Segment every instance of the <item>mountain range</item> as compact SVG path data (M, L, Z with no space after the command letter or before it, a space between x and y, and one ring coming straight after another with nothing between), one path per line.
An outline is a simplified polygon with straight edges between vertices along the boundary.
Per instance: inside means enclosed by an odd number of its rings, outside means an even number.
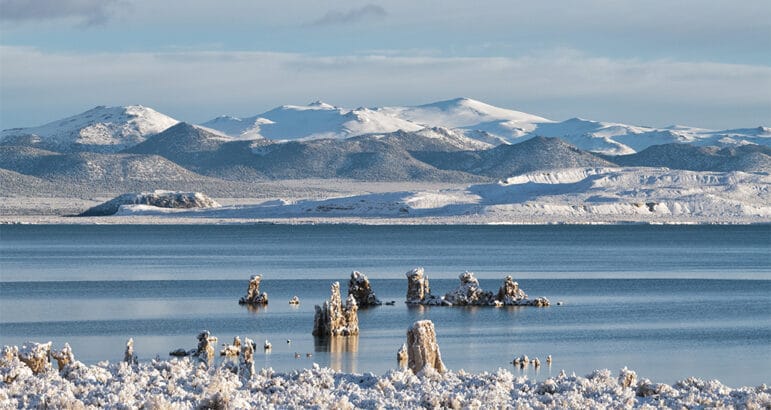
M63 183L75 190L87 187L113 192L131 189L174 189L181 186L215 187L215 191L238 190L241 185L263 180L318 178L338 178L368 181L406 181L487 182L535 171L588 167L662 167L692 171L767 172L771 169L771 129L764 127L716 131L684 126L653 128L574 118L558 122L535 115L497 107L464 97L420 106L345 109L318 101L304 106L286 105L244 119L224 115L198 125L182 122L144 106L97 107L83 113L36 127L4 130L0 135L0 180L6 193L29 191L29 186L39 186L43 192Z

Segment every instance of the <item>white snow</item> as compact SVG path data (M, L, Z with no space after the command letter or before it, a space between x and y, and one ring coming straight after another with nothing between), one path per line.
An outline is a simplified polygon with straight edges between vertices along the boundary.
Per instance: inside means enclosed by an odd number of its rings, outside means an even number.
M458 98L450 100L441 101L413 107L384 107L376 110L395 117L402 118L426 126L440 126L448 128L456 128L475 129L487 131L502 130L509 132L516 129L531 131L536 123L548 123L553 121L531 114L497 107L469 98Z
M345 109L318 101L305 106L285 105L255 116L241 119L233 117L223 116L201 124L206 127L219 130L233 137L248 138L262 137L275 140L285 140L331 138L341 138L369 134L394 132L398 130L415 131L422 129L423 127L405 120L379 113L365 108Z
M663 223L734 223L771 222L771 177L768 173L718 172L701 172L652 168L577 168L525 174L497 183L472 185L465 188L413 191L399 191L316 200L288 202L272 202L258 205L228 206L214 209L178 210L172 216L220 219L354 218L384 218L391 221L410 219L419 224L427 218L445 218L450 223L607 223L630 222ZM120 210L124 214L151 216L172 215L165 211L134 206L125 206Z
M284 105L263 113L245 118L221 116L201 124L204 129L232 138L286 140L330 138L345 138L362 135L391 133L396 131L421 132L425 136L439 136L457 140L461 135L479 142L479 149L503 143L516 143L537 136L558 137L584 150L613 155L635 153L653 145L671 143L684 143L702 146L731 146L749 144L771 145L771 128L764 126L723 130L712 130L681 125L659 128L573 118L558 122L540 116L494 106L468 98L458 98L417 106L402 106L348 109L318 101L307 105ZM39 141L46 149L67 150L73 146L85 146L105 152L115 152L134 145L176 124L177 120L146 107L137 105L122 107L98 107L77 115L36 127L4 130L0 135L0 142L20 138Z
M37 127L3 130L0 136L0 141L16 136L31 135L37 136L49 146L65 149L74 144L101 147L104 151L115 152L142 142L149 136L159 133L178 123L175 119L160 113L150 108L139 105L121 107L110 107L100 106L79 114Z
M443 140L446 144L454 146L459 149L468 150L481 150L488 149L501 144L503 141L488 134L479 133L475 134L456 129L452 129L440 127L423 128L415 133L419 135L428 138Z
M771 404L771 389L767 386L730 388L716 380L686 379L670 385L643 379L638 382L634 372L624 367L615 378L611 370L597 370L585 377L561 373L557 376L537 382L503 369L476 374L450 370L443 373L425 371L418 375L409 370L391 370L382 375L343 373L314 365L310 368L280 374L270 369L257 370L250 375L226 364L209 367L199 361L184 358L146 362L137 364L101 362L91 367L77 361L58 372L52 369L35 376L18 359L0 360L0 402L3 408L159 408L178 409L201 408L419 408L663 408L768 408Z
M417 106L400 106L348 109L317 101L306 106L286 105L249 118L219 117L203 124L233 137L252 138L262 137L279 140L326 138L343 138L361 135L393 132L399 130L410 131L443 128L488 145L498 145L502 143L517 143L536 136L558 137L584 150L614 155L635 153L653 145L672 143L685 143L703 146L726 146L748 144L771 145L771 130L767 127L748 128L719 131L683 126L659 128L573 118L559 122L528 113L497 107L470 98L458 98Z

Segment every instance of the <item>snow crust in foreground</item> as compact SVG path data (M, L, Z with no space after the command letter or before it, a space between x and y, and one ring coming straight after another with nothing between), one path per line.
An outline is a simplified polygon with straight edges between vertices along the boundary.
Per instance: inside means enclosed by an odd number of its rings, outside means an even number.
M301 408L539 408L691 408L695 407L768 408L771 404L771 389L767 386L731 388L718 382L689 378L671 385L652 382L646 379L638 381L635 372L624 369L615 377L610 370L597 370L585 377L564 374L538 382L514 375L509 371L501 369L493 373L470 374L462 370L439 373L428 371L415 375L409 370L391 370L383 375L342 373L315 365L311 368L287 373L277 373L270 369L259 370L249 379L242 379L227 365L208 368L204 363L186 359L157 360L136 364L102 362L91 367L76 361L59 372L51 368L37 375L18 360L4 363L0 370L0 408L78 408L83 407L136 408L265 408L272 407Z

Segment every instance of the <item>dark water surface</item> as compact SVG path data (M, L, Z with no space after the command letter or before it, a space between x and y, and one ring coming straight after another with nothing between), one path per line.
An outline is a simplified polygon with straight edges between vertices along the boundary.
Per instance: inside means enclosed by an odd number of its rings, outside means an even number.
M689 376L720 380L729 385L754 385L771 382L771 228L767 226L407 226L305 226L237 225L225 226L0 226L0 344L20 344L27 340L69 342L81 361L121 360L126 339L133 336L141 360L165 355L177 347L194 348L196 332L207 328L224 342L236 335L273 343L271 354L258 353L257 364L281 371L309 366L314 362L348 371L382 373L396 366L395 353L405 340L406 328L417 319L433 320L444 360L451 370L492 371L502 367L540 379L564 370L585 374L596 368L618 369L627 365L641 376L670 383ZM546 308L480 308L408 307L403 303L406 289L405 271L423 265L436 295L457 287L457 275L466 269L476 273L484 289L496 291L504 275L511 274L531 297L542 296L565 304ZM311 336L314 307L328 297L330 282L339 280L344 293L351 269L367 273L380 299L397 301L395 305L359 310L360 337L322 341ZM264 273L262 289L270 294L270 305L252 311L236 304L245 291L250 274ZM521 353L544 360L549 353L555 358L551 368L517 370L508 362ZM286 302L295 294L303 302L296 308Z

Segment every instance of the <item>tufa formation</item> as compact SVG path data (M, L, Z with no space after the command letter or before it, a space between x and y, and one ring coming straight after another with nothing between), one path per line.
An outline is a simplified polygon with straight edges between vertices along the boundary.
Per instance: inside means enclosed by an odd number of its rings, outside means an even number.
M341 336L358 335L359 331L357 314L358 308L355 298L351 295L347 298L345 305L343 305L340 294L340 289L339 282L334 282L331 286L330 293L331 291L330 299L325 301L321 307L316 304L315 309L314 326L312 334L315 336Z
M414 323L407 331L407 346L408 366L415 374L432 370L441 373L447 371L441 359L441 354L436 339L436 335L433 322L429 320L422 320Z
M366 275L357 271L353 271L349 280L348 291L348 296L353 296L359 308L364 308L383 304L376 296Z
M268 305L268 295L266 292L260 293L260 283L263 275L253 275L250 279L248 287L247 294L239 299L239 304L244 305Z
M550 301L543 297L529 300L527 295L511 277L507 276L496 294L481 289L479 282L472 272L467 271L459 275L460 283L458 287L442 297L431 295L427 277L425 277L423 268L416 268L406 273L408 281L407 298L406 303L410 304L456 306L528 306L543 307L550 306Z

